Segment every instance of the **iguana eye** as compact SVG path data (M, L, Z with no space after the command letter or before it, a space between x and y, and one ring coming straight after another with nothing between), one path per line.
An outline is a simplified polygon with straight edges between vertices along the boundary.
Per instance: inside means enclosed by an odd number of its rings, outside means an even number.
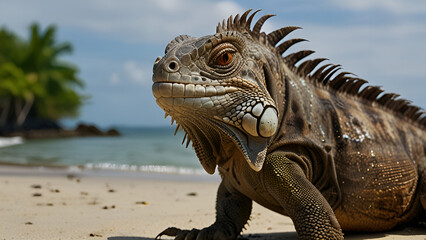
M225 66L231 63L233 59L233 57L232 53L228 52L224 52L220 54L216 59L216 64L220 66Z
M206 57L206 62L212 74L223 76L232 74L237 69L242 66L241 62L241 55L238 49L231 43L225 42L227 43L222 43L213 48L210 52Z

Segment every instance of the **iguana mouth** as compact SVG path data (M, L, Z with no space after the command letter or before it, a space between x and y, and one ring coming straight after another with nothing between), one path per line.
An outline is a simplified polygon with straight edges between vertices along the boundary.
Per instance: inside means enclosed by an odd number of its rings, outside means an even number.
M225 98L223 95L238 91L238 88L232 86L212 85L190 84L179 83L161 82L155 82L152 87L153 94L159 104L163 105L174 106L178 106L193 107L203 109L211 109Z
M198 98L216 96L223 95L229 93L234 92L238 90L238 88L232 86L214 85L194 84L184 83L162 82L154 82L152 88L153 93L155 98L165 97L174 98Z

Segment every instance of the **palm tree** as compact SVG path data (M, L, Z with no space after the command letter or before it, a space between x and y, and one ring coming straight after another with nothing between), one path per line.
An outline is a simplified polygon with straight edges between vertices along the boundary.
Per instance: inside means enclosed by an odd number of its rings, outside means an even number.
M0 126L4 125L14 115L13 119L16 125L21 126L29 116L32 118L57 120L65 116L75 116L85 97L77 93L75 89L83 87L83 82L77 77L78 71L77 67L60 59L63 55L72 53L72 48L71 44L67 42L61 43L56 43L55 38L56 30L56 26L48 26L46 30L42 32L37 24L33 24L30 29L31 32L29 41L21 41L14 34L9 32L4 29L0 31L0 108Z
M74 89L76 87L83 87L83 82L77 77L78 69L74 66L60 60L61 55L72 53L72 48L71 44L66 42L57 44L55 40L56 27L50 25L44 32L40 32L38 25L34 24L31 27L31 38L29 46L29 51L26 60L23 64L23 68L35 78L35 80L40 82L43 87L46 94L42 97L37 98L35 102L37 115L43 118L47 118L55 120L65 116L75 116L79 107L82 103L83 97L77 94Z

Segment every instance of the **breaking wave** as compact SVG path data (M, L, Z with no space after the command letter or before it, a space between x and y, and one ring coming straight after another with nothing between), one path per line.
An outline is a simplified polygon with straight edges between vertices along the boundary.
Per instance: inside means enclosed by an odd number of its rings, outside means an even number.
M2 147L6 147L15 145L22 144L24 143L23 139L20 137L0 137L0 148Z
M180 167L172 166L150 165L135 165L123 164L101 163L92 164L94 163L89 163L84 165L83 169L96 170L114 170L127 171L140 172L163 173L167 173L183 175L204 175L206 174L204 170L200 168L199 169L193 168Z

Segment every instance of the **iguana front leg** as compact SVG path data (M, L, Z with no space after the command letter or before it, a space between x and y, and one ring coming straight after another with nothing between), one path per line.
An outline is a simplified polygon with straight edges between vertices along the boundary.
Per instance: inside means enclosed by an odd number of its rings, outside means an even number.
M252 200L237 191L230 191L227 189L222 181L218 189L216 205L216 222L210 226L200 230L196 229L188 230L183 230L176 228L169 228L165 230L156 237L156 239L162 236L162 235L175 236L175 240L217 240L236 239L241 232L244 226L247 222L250 216L252 207Z
M296 156L282 152L277 152L268 155L263 168L263 177L265 186L267 190L285 210L294 223L299 239L343 239L343 235L339 224L334 214L332 209L324 197L306 177L300 166L293 160L288 158L298 158Z

